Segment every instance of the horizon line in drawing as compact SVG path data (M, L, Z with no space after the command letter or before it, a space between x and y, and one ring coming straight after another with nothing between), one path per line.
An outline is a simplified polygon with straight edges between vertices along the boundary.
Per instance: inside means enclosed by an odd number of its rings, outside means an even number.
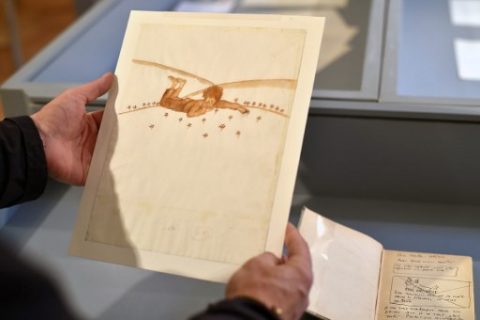
M224 89L229 88L270 87L281 88L294 90L298 81L290 79L260 79L244 80L215 84L211 81L187 71L155 62L136 59L132 59L132 62L144 65L153 66L164 70L171 71L193 78L202 83L208 83L207 87L182 96L180 94L188 80L170 75L168 77L172 84L165 91L159 101L142 103L142 107L133 106L129 105L127 111L119 112L119 115L132 112L140 111L147 108L162 107L176 111L183 112L189 117L194 117L202 115L213 110L226 109L230 109L238 111L243 114L249 113L249 108L254 108L273 113L287 118L290 116L284 113L284 108L270 104L270 108L266 103L245 101L242 104L238 103L238 98L234 98L234 102L222 99ZM190 98L202 93L202 99L194 99Z

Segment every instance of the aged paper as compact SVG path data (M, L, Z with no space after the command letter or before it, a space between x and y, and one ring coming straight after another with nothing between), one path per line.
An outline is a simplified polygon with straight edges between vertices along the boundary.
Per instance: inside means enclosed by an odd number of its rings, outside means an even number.
M324 318L338 320L365 319L374 319L383 246L375 240L361 233L329 220L308 209L303 210L299 230L309 245L313 263L314 281L310 294L308 312Z
M475 320L473 281L473 269L471 257L412 252L406 252L383 250L382 245L366 235L329 220L314 212L305 208L298 229L309 245L313 264L314 280L309 299L310 303L307 311L323 319L336 320L362 319L369 320L402 320L406 319L425 320Z
M412 252L402 252L385 250L383 256L382 272L377 309L377 320L415 319L422 320L454 319L459 320L475 320L473 288L472 259L468 257Z
M82 256L214 281L225 281L242 264L251 257L267 250L280 255L288 216L323 27L323 18L179 13L132 12L116 71L118 92L109 98L72 241L71 253Z

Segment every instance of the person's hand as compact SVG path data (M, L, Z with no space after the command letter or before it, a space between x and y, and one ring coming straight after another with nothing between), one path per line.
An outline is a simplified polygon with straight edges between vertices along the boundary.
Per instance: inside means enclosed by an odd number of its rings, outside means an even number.
M49 175L53 178L66 183L78 185L83 185L86 179L103 113L103 111L86 113L86 104L106 93L112 84L113 76L110 72L97 79L80 86L67 90L54 99L31 117L39 131L44 147Z
M313 279L311 259L308 247L305 241L294 226L290 224L287 226L285 242L288 250L288 256L281 259L272 254L267 252L249 260L234 274L227 285L226 292L226 296L228 299L240 297L246 297L254 299L262 303L269 308L277 311L282 319L289 320L299 319L308 305L308 295Z

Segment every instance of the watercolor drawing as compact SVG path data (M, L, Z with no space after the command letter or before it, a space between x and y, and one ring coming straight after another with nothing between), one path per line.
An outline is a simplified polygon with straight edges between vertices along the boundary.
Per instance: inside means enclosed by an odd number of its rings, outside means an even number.
M302 26L302 21L315 18L297 17L287 23L271 16L264 21L257 16L226 19L216 16L194 20L182 13L178 19L169 19L169 15L162 13L161 23L155 23L154 14L138 14L138 21L129 25L117 67L118 95L114 97L108 128L104 128L103 149L97 153L98 163L94 158L95 175L87 189L83 219L83 232L79 241L85 244L86 256L111 248L98 258L163 271L171 261L202 261L232 271L251 257L268 249L274 241L275 250L280 251L289 208L283 205L278 231L275 223L279 218L276 212L276 199L287 199L280 190L293 188L296 168L286 172L288 183L279 184L286 158L299 156L302 136L310 96L298 95L300 83L312 87L316 66L304 68L305 56L313 65L317 60L318 50L323 23L308 24L310 29ZM182 264L175 263L176 273L200 276ZM309 41L319 42L306 48L308 32L320 32ZM126 251L135 253L135 262L125 260ZM295 142L287 147L287 138L295 135ZM207 278L224 279L218 274ZM303 73L309 71L308 84ZM111 251L121 252L111 257ZM300 96L304 102L298 107ZM301 92L310 92L301 86Z
M300 31L264 30L267 34L259 38L257 30L249 28L218 30L210 28L199 28L189 30L192 35L187 43L195 43L194 38L207 38L206 32L218 32L216 46L201 46L194 51L199 59L193 64L179 58L179 53L170 61L151 45L154 37L163 35L154 26L148 25L143 28L135 55L129 60L130 74L126 79L125 94L117 99L118 129L115 150L99 187L93 215L90 221L89 240L121 246L132 246L138 249L223 262L238 263L264 250L282 153L298 76L304 37ZM252 69L250 61L226 59L236 51L241 51L242 46L245 53L254 51L259 72L240 73L240 69ZM223 63L219 58L209 64L207 56L215 56L235 36L243 38L243 46L230 44L231 49L224 49ZM183 28L170 27L167 34L179 33L184 37L189 37ZM269 34L275 42L260 46L259 40ZM113 229L107 229L106 225L122 225L122 235ZM222 249L225 242L234 247L236 251ZM275 51L270 49L276 41L280 43ZM198 239L202 239L202 249L197 249ZM247 42L251 37L255 40L249 47ZM114 193L120 194L111 205ZM144 54L158 51L158 56ZM279 61L270 58L274 55L279 56ZM249 240L244 239L244 234L250 234ZM158 185L158 181L164 181L166 185ZM136 147L140 140L142 148Z
M187 98L183 98L179 96L181 91L186 83L185 79L169 76L169 78L172 82L171 86L164 93L160 101L160 105L163 107L169 108L176 111L185 112L189 118L202 115L209 111L212 111L213 109L226 108L237 110L242 113L248 113L248 109L237 103L221 100L223 93L223 89L219 86L213 85L203 90L203 99L198 99L198 100Z
M207 80L210 84L205 88L182 96L181 93L187 81L185 78L177 77L169 74L168 78L171 83L169 87L164 92L159 101L147 102L143 102L140 108L136 105L127 107L128 112L140 111L141 109L161 106L176 111L185 113L189 117L194 117L202 115L212 110L225 109L229 109L236 110L243 114L249 112L249 108L259 108L285 116L284 110L277 106L271 105L269 106L265 103L245 101L240 105L239 99L235 97L235 101L222 100L224 88L239 87L249 85L259 87L263 85L267 86L280 86L288 90L294 90L296 85L296 80L290 79L267 79L245 80L232 83L214 84ZM175 69L156 63L133 59L133 63L140 63L157 67L162 67L166 69ZM199 99L191 98L199 94L202 94ZM199 76L191 75L196 78L201 79ZM188 72L182 71L181 73L185 74Z
M252 101L248 96L243 99L236 97L231 100L224 99L224 93L233 89L246 88L253 88L257 89L266 88L278 88L286 92L294 93L297 82L295 79L252 79L216 84L205 78L187 71L176 68L159 63L137 59L132 59L132 63L156 68L164 71L171 85L167 86L159 99L154 101L140 102L138 104L128 105L125 111L119 111L119 115L140 111L152 108L160 108L169 109L178 113L184 113L186 118L198 117L210 112L216 113L222 109L236 110L239 114L248 114L250 109L257 109L283 117L288 118L285 107L261 101ZM187 93L184 92L184 88L190 78L205 86L203 88ZM217 125L222 130L226 128L226 124L222 123ZM263 118L260 114L255 117L257 123ZM165 110L164 117L169 117L168 110ZM182 122L185 117L179 117L177 121ZM192 123L188 121L187 128L192 127ZM148 124L149 128L153 129L156 125ZM231 120L234 115L229 115L228 119ZM208 138L208 133L204 133L203 136ZM236 135L240 136L240 131L236 131ZM202 117L203 124L207 120Z

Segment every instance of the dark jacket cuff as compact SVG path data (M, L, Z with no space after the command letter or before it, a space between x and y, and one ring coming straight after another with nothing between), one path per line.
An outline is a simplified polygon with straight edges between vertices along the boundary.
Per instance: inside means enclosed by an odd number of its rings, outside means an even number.
M2 162L3 170L1 179L3 192L0 196L0 207L10 206L38 198L43 192L47 182L48 174L45 154L43 144L38 131L32 119L28 116L23 116L19 117L6 119L0 123L0 135L2 146Z
M273 311L269 309L263 304L251 298L242 297L228 300L223 300L217 303L208 306L207 310L191 318L191 320L268 320L281 320Z

